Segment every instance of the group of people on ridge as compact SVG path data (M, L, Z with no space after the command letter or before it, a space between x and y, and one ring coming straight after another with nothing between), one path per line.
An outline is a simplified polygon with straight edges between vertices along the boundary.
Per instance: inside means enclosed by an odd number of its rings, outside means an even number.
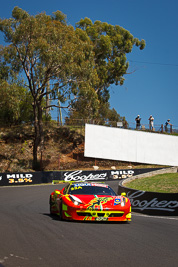
M148 120L149 120L149 128L150 130L154 130L154 118L151 114ZM136 119L135 117L136 125L136 129L139 129L141 125L141 119L140 115L137 115ZM168 126L169 124L172 130L172 124L170 123L170 119L168 119L165 124L165 132L168 132Z

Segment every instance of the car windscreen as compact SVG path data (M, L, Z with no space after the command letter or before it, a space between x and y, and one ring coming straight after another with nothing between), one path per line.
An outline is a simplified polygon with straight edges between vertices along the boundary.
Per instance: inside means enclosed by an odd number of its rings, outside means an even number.
M69 189L68 194L79 195L107 195L116 196L116 194L110 187L92 186L83 186L71 185L71 187Z

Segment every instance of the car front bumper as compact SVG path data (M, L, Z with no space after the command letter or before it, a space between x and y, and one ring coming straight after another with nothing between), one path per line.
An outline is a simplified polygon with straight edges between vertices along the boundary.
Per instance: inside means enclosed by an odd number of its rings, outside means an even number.
M62 206L63 218L67 220L71 220L90 221L131 221L131 207L128 207L124 209L120 210L100 210L84 209L80 209L77 207L71 207L64 204Z

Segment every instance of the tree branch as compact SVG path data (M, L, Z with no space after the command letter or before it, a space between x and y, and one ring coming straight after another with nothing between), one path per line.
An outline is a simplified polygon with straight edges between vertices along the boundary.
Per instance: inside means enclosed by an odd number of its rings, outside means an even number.
M52 107L61 108L69 108L71 104L69 104L69 105L65 107L56 105L50 105L42 108L44 109L42 110L47 109Z

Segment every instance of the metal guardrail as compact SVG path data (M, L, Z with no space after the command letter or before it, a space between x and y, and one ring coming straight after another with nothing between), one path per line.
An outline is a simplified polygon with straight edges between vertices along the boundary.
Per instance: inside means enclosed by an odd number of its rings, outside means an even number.
M150 128L149 124L140 124L142 125L138 128L136 128L136 124L131 122L127 122L127 123L122 122L123 124L123 126L117 126L119 125L118 122L114 121L107 121L103 122L95 120L89 119L76 119L74 120L70 120L68 124L67 120L64 125L69 126L67 125L80 126L85 126L86 123L97 125L100 125L113 127L117 127L134 130L139 130L152 132L167 133L178 133L178 126L168 126L166 130L165 126L162 124L155 124L152 130Z
M149 125L150 124L141 124L139 128L136 128L136 124L132 122L126 122L106 121L102 121L91 119L75 119L69 120L65 119L65 122L62 122L62 123L58 121L58 118L54 118L54 120L50 121L44 121L44 125L47 126L47 125L63 127L67 126L68 127L81 128L85 127L85 125L86 123L91 124L104 126L121 128L135 130L140 130L150 132L164 133L175 134L177 133L178 135L178 126L170 125L166 129L164 125L162 124L155 124L152 130L150 130ZM1 123L0 122L0 127L8 127L12 128L14 127L30 125L32 126L32 124L30 123L26 123L18 125L9 125L11 126L5 125L1 125ZM122 123L123 126L122 127L120 123Z

